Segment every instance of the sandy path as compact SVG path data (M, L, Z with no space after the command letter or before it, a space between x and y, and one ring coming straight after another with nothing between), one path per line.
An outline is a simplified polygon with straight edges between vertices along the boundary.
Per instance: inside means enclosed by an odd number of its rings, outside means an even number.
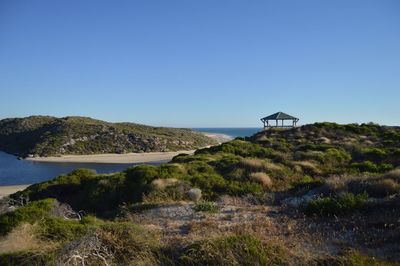
M84 155L66 155L58 157L46 157L30 158L26 158L26 160L41 162L58 162L81 163L113 163L117 164L136 163L161 162L168 162L175 156L182 153L187 154L194 154L194 149L189 151L165 152L132 153L120 154L106 154Z
M29 186L30 185L14 185L12 186L0 186L0 199L11 194L15 193L15 192L23 190Z

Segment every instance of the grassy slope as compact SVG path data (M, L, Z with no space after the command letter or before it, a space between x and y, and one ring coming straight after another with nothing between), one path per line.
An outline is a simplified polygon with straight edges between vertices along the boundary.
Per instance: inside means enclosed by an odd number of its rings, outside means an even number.
M305 126L285 131L270 131L198 151L194 156L176 156L171 164L159 166L139 166L111 175L99 175L87 170L78 170L50 181L35 185L12 197L27 196L34 202L51 198L70 205L76 210L83 210L96 216L113 220L126 211L152 208L162 202L187 200L187 191L192 187L201 188L204 199L212 201L225 194L253 199L260 203L271 204L271 194L277 198L274 203L283 208L283 202L304 197L312 192L318 196L287 211L297 213L290 219L296 219L298 213L305 213L305 224L314 223L325 235L327 230L336 230L332 225L337 224L348 229L357 224L356 240L351 240L350 247L367 249L371 252L382 246L398 243L400 238L399 227L400 215L399 208L400 170L396 169L400 164L400 130L396 128L381 127L376 125L341 125L324 123ZM143 242L138 249L151 257L145 257L154 264L179 264L183 265L220 264L227 264L276 265L290 263L291 258L278 243L261 241L262 236L235 233L218 238L208 237L194 241L183 247L176 243L159 246ZM343 265L391 265L391 262L377 260L355 251L347 251L333 257L328 257L312 263ZM27 214L0 216L1 228L8 228L6 234L23 222L31 223L38 215L48 217L41 211L31 211ZM101 235L119 235L101 222L95 226ZM81 238L87 232L76 229L78 233L67 233L71 239ZM57 241L61 246L67 244L70 238ZM52 249L51 256L59 256L60 250ZM138 242L133 235L125 244ZM71 230L66 223L60 229ZM16 259L11 254L2 259ZM55 231L54 236L67 234ZM116 227L123 219L112 223ZM124 260L125 256L120 255L117 259ZM110 245L120 247L119 242Z
M211 144L215 144L215 141L199 133L186 129L165 128L161 127L154 127L130 123L111 123L84 117L75 117L57 118L45 116L34 116L30 117L17 119L5 119L0 121L0 149L6 152L21 156L25 156L29 154L33 154L41 156L49 156L65 154L85 154L112 153L162 151L189 150L206 146Z

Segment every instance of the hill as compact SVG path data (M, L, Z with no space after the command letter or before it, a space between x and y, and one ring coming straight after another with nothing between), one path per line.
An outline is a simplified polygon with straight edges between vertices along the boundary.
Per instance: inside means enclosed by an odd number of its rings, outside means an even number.
M209 145L216 144L216 141L201 134L188 129L167 128L161 127L154 127L131 123L111 123L84 117L72 117L58 118L47 116L33 116L25 118L16 118L0 120L0 150L16 155L25 157L28 156L54 156L70 154L90 154L113 153L143 152L189 150L195 149Z
M3 212L0 216L0 234L4 236L0 243L4 251L0 257L0 264L28 262L40 264L70 264L80 256L88 264L98 264L105 260L108 264L126 265L132 262L145 265L399 265L400 254L400 129L370 124L341 125L330 123L317 123L287 130L268 130L247 138L239 138L217 146L199 150L193 155L177 155L171 163L158 166L143 165L129 168L122 172L109 175L97 174L90 170L80 169L46 182L34 185L11 196L11 201L3 201ZM14 241L29 241L29 245L15 245ZM50 240L54 245L43 245Z

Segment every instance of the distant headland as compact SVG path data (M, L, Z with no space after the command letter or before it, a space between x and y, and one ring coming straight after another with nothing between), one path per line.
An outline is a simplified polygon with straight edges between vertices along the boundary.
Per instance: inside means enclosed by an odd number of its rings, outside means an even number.
M160 127L156 127L132 123L112 123L85 117L66 117L60 118L48 116L32 116L24 118L11 118L0 120L0 150L24 158L59 157L69 155L85 155L112 154L116 155L132 153L167 152L174 153L182 151L190 151L219 143L217 139L189 129Z

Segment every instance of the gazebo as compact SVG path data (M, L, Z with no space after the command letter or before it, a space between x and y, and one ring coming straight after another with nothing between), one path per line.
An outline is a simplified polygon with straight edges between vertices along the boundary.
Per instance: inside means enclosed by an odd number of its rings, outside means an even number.
M262 121L264 125L264 129L267 128L275 127L278 128L290 128L295 127L297 123L299 120L299 118L297 118L282 112L278 112L276 113L271 115L260 119ZM292 121L291 125L285 125L283 121L288 120ZM270 124L269 122L274 120L276 121L275 125ZM278 121L281 121L281 125L278 124Z

